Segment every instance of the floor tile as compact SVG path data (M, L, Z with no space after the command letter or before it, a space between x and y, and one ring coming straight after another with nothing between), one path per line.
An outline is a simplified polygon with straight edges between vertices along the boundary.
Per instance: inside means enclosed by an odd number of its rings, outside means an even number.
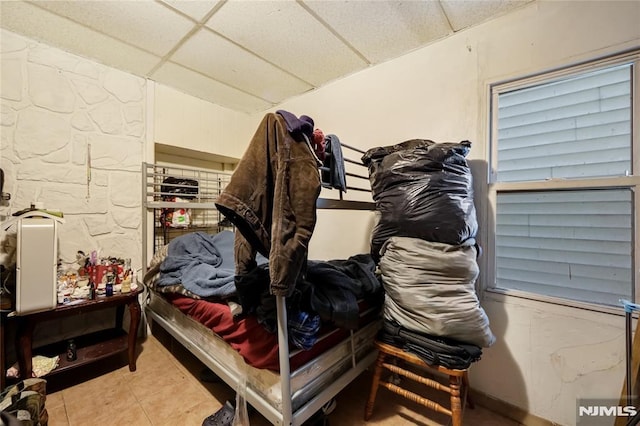
M222 382L202 382L199 378L204 366L199 360L182 348L162 343L151 334L139 346L136 372L129 372L127 365L87 381L47 395L47 408L50 426L129 425L138 426L167 426L171 425L200 426L205 418L219 409L225 401L236 399L233 390ZM449 418L382 388L378 392L374 413L369 422L364 422L364 411L371 383L372 371L366 371L338 394L336 410L328 417L332 425L343 426L375 425L380 426L437 426L450 424ZM466 407L464 424L475 426L518 426L518 424L479 406L472 410ZM269 422L257 412L250 411L250 426L269 426ZM445 396L429 393L429 397L446 404L449 399ZM413 390L413 384L407 382L406 387Z
M211 395L207 394L193 384L185 381L183 382L176 382L171 386L165 386L160 390L140 399L140 405L154 425L168 424L167 422L169 418L174 418L176 415L188 413L191 409L201 404L209 403L213 407L217 402Z
M201 425L204 419L217 411L222 406L216 400L212 399L197 404L186 409L169 415L159 423L154 423L154 426L159 425Z
M87 410L84 416L75 419L71 419L69 426L109 425L153 426L153 424L147 417L143 409L137 404L126 407L100 407L98 403L93 410Z
M66 410L64 404L53 407L48 405L49 400L49 396L47 396L47 401L45 404L47 411L49 417L48 426L68 426L69 422L66 414Z
M53 393L47 393L46 397L46 401L45 403L47 408L50 409L57 408L61 406L64 407L65 402L63 397L62 392L55 392Z

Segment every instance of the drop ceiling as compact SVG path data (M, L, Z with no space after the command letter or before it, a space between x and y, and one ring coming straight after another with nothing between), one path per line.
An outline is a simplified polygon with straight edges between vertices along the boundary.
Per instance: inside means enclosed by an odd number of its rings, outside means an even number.
M251 113L265 110L288 99L369 67L397 57L459 31L520 7L532 0L421 0L399 1L367 0L352 1L338 0L182 0L94 1L0 1L0 24L3 28L107 65L141 76L228 108Z

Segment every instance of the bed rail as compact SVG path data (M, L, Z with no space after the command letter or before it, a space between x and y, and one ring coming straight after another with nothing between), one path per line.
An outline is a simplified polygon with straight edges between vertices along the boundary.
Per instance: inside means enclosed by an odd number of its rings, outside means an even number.
M344 210L375 210L375 204L371 201L365 201L345 199L342 191L338 191L339 198L319 198L316 203L317 209ZM345 163L345 175L350 178L360 179L360 181L365 180L368 185L369 180L367 168L361 161L357 161L345 156L343 159ZM366 152L359 149L343 143L340 146L347 149L349 154L355 155L354 153L364 154ZM356 191L364 193L371 193L371 189L357 186L352 186L348 184L346 188L349 191ZM348 166L348 164L354 165L358 167ZM362 167L367 174L363 174Z
M289 353L287 345L279 345L279 359L281 372L282 408L282 425L300 425L330 400L368 367L375 359L375 354L371 354L363 360L356 362L354 335L352 331L350 335L351 361L351 369L328 387L322 391L300 409L294 413L291 404L291 394ZM375 203L371 201L351 200L345 199L342 191L338 190L338 198L317 198L316 209L343 210L375 210ZM345 175L348 179L352 178L369 182L367 167L360 161L349 158L358 154L364 154L364 151L341 142L341 147L346 150L344 158ZM285 297L277 297L278 342L288 342L288 337L286 303ZM361 193L371 193L371 189L347 184L346 191L355 191Z
M153 232L153 250L158 249L161 244L166 244L176 233L210 229L225 225L223 216L216 210L215 203L216 198L224 189L231 177L231 173L155 164L143 163L143 217L148 218L153 214L153 231L146 223L143 227L143 241L148 241L149 233ZM300 425L330 400L368 367L376 359L373 352L358 361L356 359L354 333L350 334L351 368L327 387L313 396L309 401L294 411L291 381L290 358L288 344L279 344L280 383L282 394L282 410L279 414L249 391L249 399L273 424L290 425ZM364 194L371 193L371 189L358 185L347 184L346 189L350 199L345 199L343 192L339 190L336 198L319 197L316 204L316 209L375 211L375 204ZM361 161L351 158L365 153L361 150L345 144L340 145L350 154L344 156L345 175L348 181L354 180L360 182L369 180L366 167ZM193 216L193 222L182 229L168 229L162 221L164 209L177 209L196 209L203 214ZM276 297L278 342L288 342L287 314L285 297ZM148 266L147 247L143 252L143 264ZM323 190L323 194L331 193L331 189Z
M345 177L357 179L361 182L362 180L366 181L368 186L369 179L367 169L361 160L357 160L353 159L359 154L365 154L365 151L343 143L341 143L341 147L347 150L343 158L345 173ZM346 203L328 203L322 198L318 199L317 208L335 209L371 210L375 208L373 202L361 202L355 203L349 200L345 200L342 191L339 191L339 201L343 201ZM354 191L366 193L371 193L371 189L360 186L352 186L348 183L346 187L346 191ZM327 167L321 167L321 171L328 171ZM328 185L323 184L323 187L328 188ZM364 174L361 168L365 169Z

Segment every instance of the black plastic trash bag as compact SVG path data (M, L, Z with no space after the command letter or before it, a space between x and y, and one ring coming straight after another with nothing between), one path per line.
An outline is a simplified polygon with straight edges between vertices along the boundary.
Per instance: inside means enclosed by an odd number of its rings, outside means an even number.
M379 215L379 220L372 231L371 253L375 260L379 261L380 251L385 241L392 236L413 237L435 242L457 245L476 236L478 227L473 197L472 176L466 158L471 146L470 141L438 143L428 140L413 139L393 146L370 149L361 159L368 166L373 198Z

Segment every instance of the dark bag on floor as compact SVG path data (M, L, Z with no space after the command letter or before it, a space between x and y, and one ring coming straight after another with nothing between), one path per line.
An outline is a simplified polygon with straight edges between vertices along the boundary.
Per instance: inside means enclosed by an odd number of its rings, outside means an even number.
M0 411L3 423L11 424L17 422L23 426L46 426L48 423L48 413L45 406L46 396L46 380L38 378L30 378L20 382L3 390L0 396Z
M422 334L410 331L391 321L385 320L379 338L384 342L400 348L407 352L413 353L418 356L429 365L438 366L454 369L466 369L474 362L480 360L482 353L481 348L475 345L460 343L444 338Z

